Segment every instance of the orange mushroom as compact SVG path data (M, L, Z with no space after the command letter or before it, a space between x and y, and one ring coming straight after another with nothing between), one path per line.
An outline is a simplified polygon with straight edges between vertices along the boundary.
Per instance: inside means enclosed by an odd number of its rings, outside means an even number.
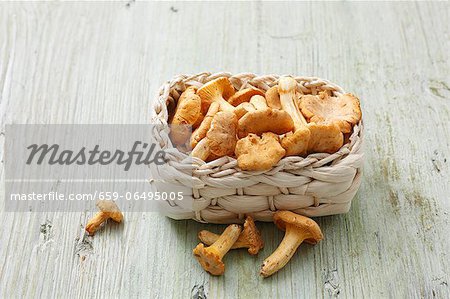
M322 92L318 95L305 95L301 97L299 107L304 116L306 117L309 122L321 123L326 122L336 124L340 129L342 133L351 133L352 127L360 121L362 116L359 99L354 95L349 93L335 97L330 97L328 93Z
M264 246L264 242L261 237L261 235L254 222L252 216L247 216L246 221L245 219L244 227L238 238L231 248L231 249L248 248L248 253L252 255L256 255ZM198 237L203 244L210 245L218 240L220 236L211 232L206 230L203 230L198 233Z
M91 219L88 222L85 228L86 232L90 235L94 235L94 234L103 222L104 223L107 219L111 219L116 222L120 223L123 219L123 215L122 213L114 201L108 200L99 200L96 205L100 211Z
M182 145L188 140L193 128L200 123L203 118L201 111L201 101L200 97L196 93L196 87L188 87L181 95L178 101L175 111L174 115L171 121L171 129L170 136L173 143L177 145Z
M242 229L238 224L232 224L227 227L219 238L209 247L205 247L203 243L200 243L194 248L193 253L196 258L203 268L203 269L213 275L222 275L225 270L225 265L222 260L225 255L231 248L236 241L238 239Z
M299 215L289 211L279 211L274 214L273 219L277 227L286 232L282 241L276 250L269 257L265 259L261 268L260 273L263 277L268 277L275 273L285 266L293 256L300 244L304 241L310 244L316 244L324 238L320 228L316 222L307 217Z
M294 128L294 124L289 114L285 111L276 109L272 109L267 106L266 100L261 96L257 95L251 98L250 102L257 110L247 112L239 121L238 126L238 135L240 139L246 136L250 133L260 135L265 132L272 132L276 134L283 134L289 132Z
M235 90L231 82L228 78L224 77L220 77L205 84L197 90L197 94L200 96L201 100L202 113L206 114L210 105L214 102L218 102L220 105L220 110L225 111L234 111L234 106L227 102L230 97L235 94Z
M228 99L228 101L231 105L236 106L240 105L240 104L245 102L249 102L252 97L256 95L264 96L264 94L261 90L254 88L246 88L237 92L232 96Z

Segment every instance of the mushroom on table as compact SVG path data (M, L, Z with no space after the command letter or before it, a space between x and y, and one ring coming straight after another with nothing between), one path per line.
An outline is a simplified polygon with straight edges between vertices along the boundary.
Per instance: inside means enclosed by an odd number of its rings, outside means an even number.
M243 229L235 243L232 245L231 249L248 248L248 254L255 255L264 247L264 243L261 237L261 235L254 222L252 216L247 216L244 225ZM212 244L218 240L220 236L206 230L203 230L198 233L198 236L202 243L208 245Z
M91 219L88 222L85 228L86 231L89 235L93 235L95 233L102 223L109 219L111 219L116 222L120 223L123 219L123 215L114 201L108 200L99 200L96 205L100 211Z
M213 275L222 275L225 270L225 265L222 260L225 255L231 248L236 241L238 239L242 229L238 224L232 224L227 227L219 238L209 247L205 247L203 243L200 243L194 248L193 253L196 258L203 268L205 270Z
M286 232L282 241L276 250L269 257L265 259L261 268L260 273L263 277L267 277L275 273L286 265L302 242L306 242L310 244L316 244L324 238L320 228L316 222L307 217L299 215L289 211L279 211L274 214L273 219L277 227Z

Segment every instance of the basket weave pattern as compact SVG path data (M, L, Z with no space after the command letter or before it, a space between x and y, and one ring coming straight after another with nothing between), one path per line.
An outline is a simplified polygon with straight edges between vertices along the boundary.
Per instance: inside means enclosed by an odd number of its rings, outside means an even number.
M168 182L188 186L193 190L191 196L186 196L182 203L167 201L167 216L177 219L193 219L201 222L218 223L231 223L242 222L247 214L259 221L272 221L272 214L278 210L288 210L311 217L345 213L349 210L351 202L361 183L363 160L363 126L361 122L355 126L347 144L334 154L317 153L309 155L305 158L295 156L285 157L269 171L250 172L239 170L236 158L223 157L208 163L189 156L174 148L170 140L168 122L169 113L168 106L174 106L181 93L189 86L199 87L206 83L219 77L228 77L237 90L253 86L264 91L277 84L279 76L275 75L258 76L250 73L233 75L229 73L203 73L195 75L180 75L165 83L161 88L154 109L153 123L162 126L155 126L154 137L166 152L169 163L169 170L165 177ZM334 95L344 94L342 88L326 80L314 77L293 77L298 82L297 91L303 94L317 94L321 91L328 90Z

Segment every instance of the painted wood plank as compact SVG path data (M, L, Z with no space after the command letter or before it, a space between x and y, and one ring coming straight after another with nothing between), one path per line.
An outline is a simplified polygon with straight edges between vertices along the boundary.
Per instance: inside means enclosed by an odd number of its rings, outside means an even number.
M197 244L196 233L205 228L218 232L225 227L168 219L153 213L127 213L124 226L110 225L93 238L83 237L83 226L95 210L77 213L10 213L0 207L4 227L0 237L0 297L94 297L221 298L240 298L383 297L450 298L449 281L449 178L450 108L448 3L295 3L285 2L191 3L173 2L143 3L2 3L0 11L0 110L2 130L7 123L143 123L149 122L151 101L161 83L176 74L219 71L314 75L333 81L361 97L366 127L366 161L364 182L349 214L317 219L327 238L315 247L304 245L282 272L264 280L256 275L262 260L274 250L283 234L270 224L259 224L267 246L258 257L250 257L243 251L233 251L226 257L227 273L222 277L212 277L204 273L192 258L191 250ZM4 144L4 135L0 133L0 143ZM0 176L4 179L3 167Z

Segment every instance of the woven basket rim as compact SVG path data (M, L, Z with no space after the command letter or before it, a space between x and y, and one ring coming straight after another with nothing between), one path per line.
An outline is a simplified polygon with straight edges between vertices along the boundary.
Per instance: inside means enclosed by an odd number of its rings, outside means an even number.
M269 175L274 172L285 171L289 172L291 167L297 170L309 166L315 168L326 166L334 161L344 159L352 150L356 137L363 138L363 120L354 126L349 141L345 144L334 154L320 153L316 153L310 154L304 158L299 156L288 156L281 159L278 164L268 170L262 171L242 171L237 165L237 159L229 156L225 156L215 160L208 162L203 161L197 158L193 158L174 147L169 137L168 115L167 104L171 101L177 102L173 97L173 91L178 88L182 91L190 86L194 86L199 87L208 82L220 77L228 77L238 91L239 90L251 86L265 90L278 83L278 80L281 75L263 75L259 76L252 73L242 73L234 74L227 72L212 73L208 72L203 72L196 74L188 74L176 75L172 79L165 82L160 88L158 94L158 99L153 106L153 111L152 122L161 125L157 127L162 138L160 141L161 148L167 153L170 161L176 161L176 164L190 165L188 172L195 176L211 175L214 177L220 177L229 174L230 170L249 175L256 175L265 174ZM312 94L317 94L318 91L329 90L335 95L340 95L346 93L340 86L329 81L318 77L286 75L293 78L298 82L297 90L303 93L312 90ZM179 96L180 93L176 92L174 96ZM211 173L211 169L218 170Z

